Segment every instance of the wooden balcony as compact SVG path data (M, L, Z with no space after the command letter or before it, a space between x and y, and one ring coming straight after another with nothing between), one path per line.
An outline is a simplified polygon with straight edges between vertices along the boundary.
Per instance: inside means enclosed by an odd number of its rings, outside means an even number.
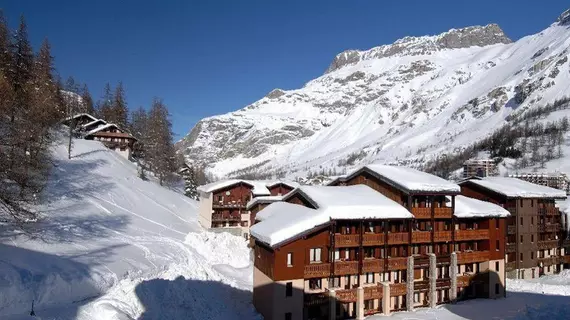
M538 227L538 232L545 233L552 233L556 232L561 231L560 224L558 223L553 223L549 224L539 224Z
M422 268L427 267L429 267L429 256L423 255L419 255L421 256L414 256L414 267Z
M452 235L451 231L435 231L434 234L434 242L448 242L452 240Z
M388 270L392 271L395 270L403 270L407 269L407 257L398 257L396 258L389 258L388 261Z
M447 278L443 279L436 279L436 288L439 289L447 289L451 287L451 279Z
M516 252L516 243L507 243L506 246L506 253L511 253Z
M305 293L304 296L304 302L305 306L321 305L326 304L329 302L329 293L327 292L323 292L319 293Z
M365 233L363 236L363 246L372 246L383 245L385 242L385 237L384 233Z
M507 234L511 235L516 234L516 225L508 225L507 228Z
M560 263L560 257L558 256L550 256L552 257L544 258L538 258L538 261L539 265L542 264L542 266L551 266Z
M455 240L457 241L461 241L480 240L489 239L489 230L487 229L476 229L472 230L456 230L455 233Z
M390 295L391 297L405 295L406 293L407 288L406 287L406 283L396 283L394 284L390 284Z
M383 296L383 290L382 286L376 285L378 286L364 287L364 300L377 299L381 299Z
M212 221L216 222L225 221L241 221L241 214L236 215L226 214L213 214L212 217Z
M355 247L359 246L359 234L335 234L335 247Z
M457 263L460 264L472 263L479 262L488 261L489 259L489 251L474 251L470 252L463 252L457 253Z
M431 219L431 216L432 208L426 208L428 207L422 208L416 207L412 207L411 209L411 213L413 214L416 219Z
M512 262L507 262L505 266L506 271L510 271L515 270L516 266L516 261L510 261Z
M412 234L412 243L424 243L431 242L431 232L429 231L413 231Z
M540 215L552 216L556 216L560 214L559 210L557 207L549 206L547 207L540 208L539 207L538 212Z
M344 290L337 290L335 293L335 297L336 301L341 302L356 302L357 300L357 289L346 289Z
M322 263L318 264L315 264L305 265L304 270L304 278L320 278L329 277L330 275L331 268L329 263Z
M457 278L457 286L462 288L465 287L469 286L470 282L472 278L472 275L458 275Z
M212 206L213 209L244 209L245 211L246 206L247 205L243 203L239 203L235 202L237 203L213 203Z
M562 256L560 257L561 263L570 264L570 255L564 255L566 256Z
M405 232L400 232L398 233L389 233L388 236L388 244L408 244L409 241L408 240L409 233Z
M541 250L549 249L553 248L557 248L558 246L559 241L557 240L547 240L543 241L538 241L538 249Z
M434 217L437 219L451 219L453 214L453 209L451 208L445 207L441 207L439 208L434 208Z
M414 281L414 290L415 292L420 291L428 291L429 289L429 281L427 280L421 280L419 281Z
M363 262L363 266L362 271L363 273L372 272L376 272L376 273L380 272L384 272L384 259L364 259Z
M338 276L339 275L345 275L358 274L358 261L336 261L334 264L334 274Z
M443 265L447 265L451 264L451 254L441 254L436 256L436 265L439 266Z

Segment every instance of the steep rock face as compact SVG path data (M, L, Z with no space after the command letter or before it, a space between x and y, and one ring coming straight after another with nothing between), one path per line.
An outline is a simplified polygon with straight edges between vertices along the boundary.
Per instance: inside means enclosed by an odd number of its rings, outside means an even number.
M324 75L308 82L304 87L296 90L274 90L261 99L242 109L230 113L201 120L184 139L177 144L189 161L207 164L210 171L220 176L230 175L238 169L253 168L260 172L288 172L292 176L326 168L335 168L373 162L420 162L441 153L460 149L487 135L502 125L510 114L516 114L566 95L566 89L570 83L570 72L567 61L570 44L570 31L559 21L538 34L529 36L512 43L496 24L452 30L436 36L403 38L391 45L381 46L365 51L346 51L338 55Z

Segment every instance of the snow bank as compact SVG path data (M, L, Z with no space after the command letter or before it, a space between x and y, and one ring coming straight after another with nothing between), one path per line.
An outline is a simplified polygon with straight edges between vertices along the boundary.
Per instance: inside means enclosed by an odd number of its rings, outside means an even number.
M564 191L552 188L531 183L517 178L499 177L485 177L483 178L471 179L461 183L472 183L487 189L499 193L508 197L519 198L566 198L566 194Z
M439 192L460 193L460 187L456 184L431 174L407 167L375 164L371 164L364 167L380 176L385 178L411 192Z
M454 216L461 218L491 217L500 217L502 218L510 216L509 211L495 204L488 202L484 201L459 195L455 197L455 207Z

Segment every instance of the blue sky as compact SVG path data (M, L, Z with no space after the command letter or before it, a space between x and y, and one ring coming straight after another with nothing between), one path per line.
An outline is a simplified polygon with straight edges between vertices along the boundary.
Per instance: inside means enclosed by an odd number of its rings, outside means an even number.
M106 82L114 84L122 80L126 88L129 107L148 106L154 96L162 97L171 111L174 131L178 138L187 133L195 123L204 117L236 110L262 97L274 88L293 89L322 74L336 54L347 49L364 49L392 42L407 35L437 34L452 28L495 22L514 40L546 28L570 5L565 1L473 1L335 1L258 0L244 1L137 1L133 0L61 1L6 0L0 4L12 27L16 27L21 13L27 18L31 42L37 48L45 36L51 41L58 71L64 79L71 74L79 81L87 83L94 98L98 99Z

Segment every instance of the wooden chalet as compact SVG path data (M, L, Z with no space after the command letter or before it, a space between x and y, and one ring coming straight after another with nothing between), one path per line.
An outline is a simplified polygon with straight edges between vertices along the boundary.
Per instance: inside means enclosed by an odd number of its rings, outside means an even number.
M105 124L94 129L85 134L84 139L90 140L101 141L106 147L115 151L127 159L131 159L134 144L137 139L130 134L125 131L114 124Z

